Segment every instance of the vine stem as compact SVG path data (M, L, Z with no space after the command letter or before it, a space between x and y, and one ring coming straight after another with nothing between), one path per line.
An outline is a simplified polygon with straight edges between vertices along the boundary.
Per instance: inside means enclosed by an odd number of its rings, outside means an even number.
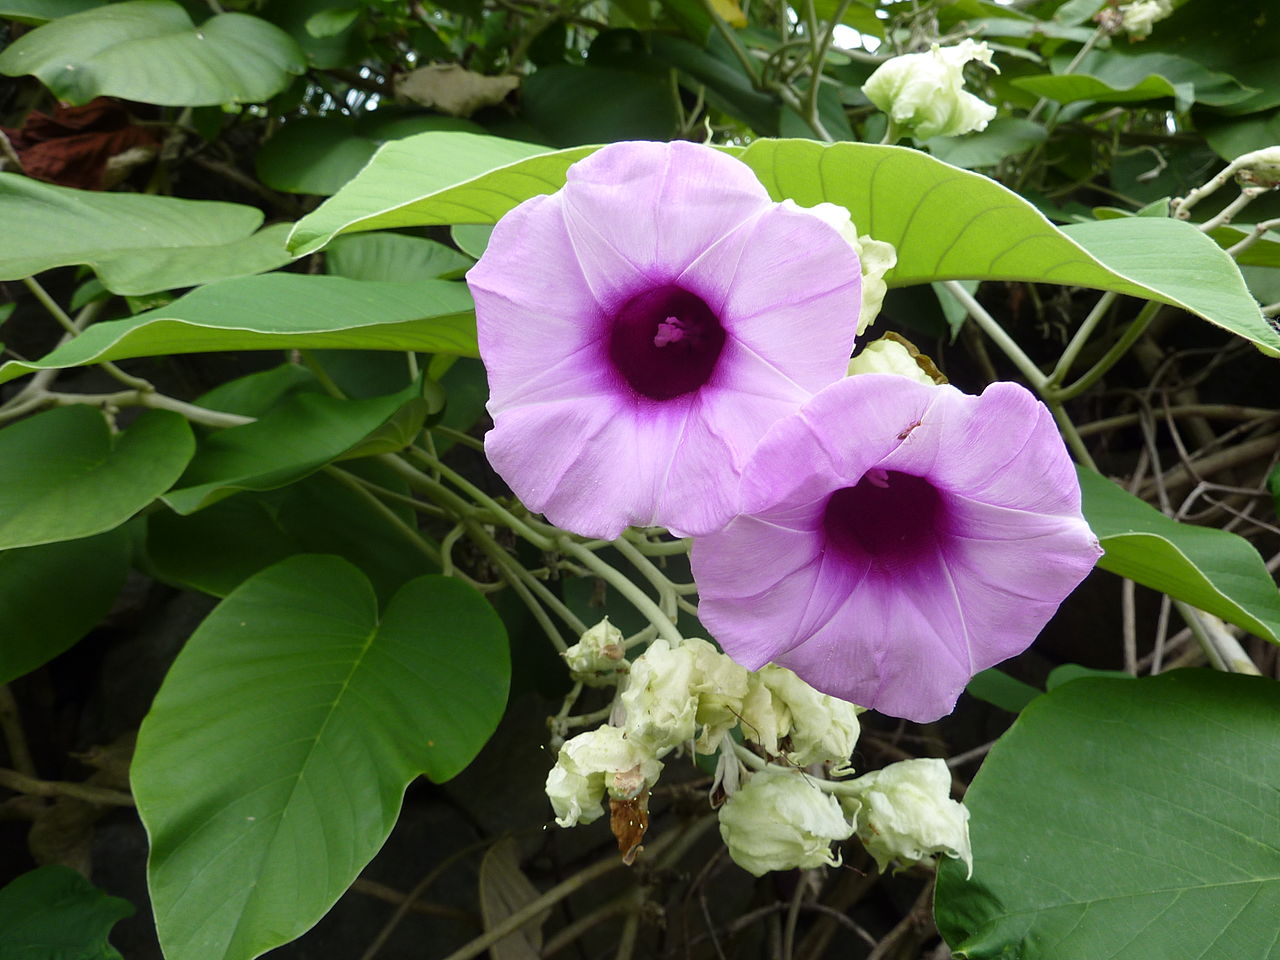
M620 857L612 856L587 867L553 887L450 955L444 960L471 960L505 937L517 931L562 900L591 883L599 877L624 865ZM681 833L672 833L664 836L650 846L649 855L656 856L666 847L672 845Z
M956 280L943 281L944 287L965 309L991 339L1019 369L1028 380L1037 390L1042 392L1050 380L981 304Z
M78 325L44 289L34 277L26 277L21 281L54 319L62 326L69 337L76 337L81 331ZM130 375L111 362L104 361L99 364L105 372L124 385L139 391L155 391L154 387L149 381Z
M630 580L589 550L574 541L565 533L556 539L556 546L560 551L574 556L582 565L612 586L622 595L658 629L658 634L676 646L683 642L682 636L670 617L646 594Z
M131 807L135 806L133 797L121 791L79 783L41 780L12 770L0 768L0 786L18 793L35 796L50 797L65 796L100 805Z
M1156 301L1147 301L1116 343L1094 366L1069 386L1060 388L1047 387L1044 391L1046 398L1060 402L1072 399L1086 391L1096 383L1127 353L1130 348L1145 332L1162 305Z

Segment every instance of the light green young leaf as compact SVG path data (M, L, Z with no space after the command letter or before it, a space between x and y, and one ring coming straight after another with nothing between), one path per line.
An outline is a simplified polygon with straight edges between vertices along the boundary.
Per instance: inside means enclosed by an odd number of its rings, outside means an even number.
M1180 307L1266 348L1280 348L1280 336L1263 320L1234 263L1211 241L1187 222L1146 218L1055 227L1026 200L986 177L958 169L908 148L845 143L826 146L808 141L756 141L742 155L776 198L791 197L804 206L828 200L848 207L859 230L895 245L899 262L887 278L892 287L948 279L1002 279L1084 286L1153 299Z
M199 288L164 307L126 319L92 324L84 333L35 362L10 361L0 368L0 384L37 369L73 367L124 358L225 350L350 348L478 355L472 302L464 284L435 280L412 283L358 281L337 277L281 273L227 280Z
M964 864L944 859L939 868L934 911L938 926L957 958L1040 960L1194 960L1269 960L1274 957L1280 894L1276 841L1280 834L1276 786L1280 781L1280 686L1274 680L1202 670L1184 670L1143 679L1076 679L1033 701L989 753L964 799L972 815L973 877L966 880Z
M1085 516L1106 551L1098 566L1210 612L1260 637L1280 644L1280 592L1261 558L1251 544L1237 535L1226 531L1176 522L1094 471L1078 467Z
M258 208L232 203L175 199L169 197L81 190L48 184L18 174L0 172L0 244L0 280L17 280L57 266L89 264L102 274L125 282L151 268L172 270L178 262L196 269L196 276L169 275L172 287L203 282L203 258L219 255L219 248L232 247L248 239L261 224L264 216Z
M289 559L250 578L220 604L189 640L167 676L140 731L132 772L134 794L151 842L149 884L160 942L168 960L250 960L300 935L320 919L380 848L397 819L406 786L421 773L439 783L459 773L492 734L506 703L509 673L506 637L500 619L483 597L458 580L428 575L411 581L396 594L380 617L371 585L357 569L337 557L306 555Z
M859 230L895 245L900 260L887 279L894 287L950 279L999 279L1087 286L1157 300L1186 309L1263 347L1280 350L1280 337L1262 318L1233 261L1188 223L1150 218L1057 228L1023 198L988 178L949 165L913 149L855 143L822 144L805 140L760 140L740 153L776 199L791 198L804 206L830 201L848 207ZM317 249L338 233L394 226L492 222L524 199L562 187L566 168L592 148L543 153L479 173L482 157L541 149L499 140L439 133L412 138L386 146L350 184L296 226L289 242L299 253ZM437 158L452 159L462 173L443 165Z
M0 552L0 656L0 684L7 683L34 670L74 645L109 612L128 574L131 542L123 529L119 528L92 538L60 542Z
M47 411L0 429L0 550L89 537L116 528L158 497L178 478L195 451L194 439L186 420L177 414L158 410L146 411L126 430L113 436L102 413L91 406L75 405Z
M563 185L566 168L595 148L583 147L551 152L545 147L492 137L453 132L429 132L384 144L365 168L320 207L297 222L287 244L297 257L321 248L340 233L432 224L469 223L492 223L525 198L554 191Z
M426 403L418 394L417 386L399 393L365 400L345 400L307 391L293 394L256 422L218 431L203 440L185 472L163 499L176 512L186 515L243 490L263 491L282 487L308 476L333 461L401 449L417 432L426 416ZM400 416L409 419L405 425L395 423ZM389 436L383 428L396 427Z
M0 929L3 933L0 953L8 960L122 960L121 954L107 941L111 928L120 920L132 915L135 907L127 901L107 895L78 872L60 864L50 864L20 875L0 891Z
M0 73L12 76L34 74L61 100L82 105L99 96L112 96L144 103L179 106L192 106L263 102L285 88L306 66L301 50L291 37L267 21L241 13L220 13L196 27L182 6L170 0L124 0L54 20L17 39L0 54Z

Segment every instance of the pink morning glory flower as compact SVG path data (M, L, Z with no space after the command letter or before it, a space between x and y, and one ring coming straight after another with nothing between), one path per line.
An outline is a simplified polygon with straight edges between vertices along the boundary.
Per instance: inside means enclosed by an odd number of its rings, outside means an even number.
M737 478L748 456L770 425L842 375L852 347L860 294L859 259L837 230L811 214L774 203L748 166L717 150L689 143L624 142L605 147L570 168L564 189L520 203L496 225L485 254L467 276L475 300L480 351L488 372L493 426L484 442L491 463L525 505L571 532L613 539L628 525L663 525L683 535L713 531L736 513Z
M773 661L789 668L820 691L898 717L927 723L949 713L972 675L1024 650L1102 553L1081 512L1078 479L1048 410L1024 388L1012 383L993 383L979 397L890 374L862 374L835 383L769 430L742 473L742 513L720 531L694 540L692 568L700 590L700 619L729 655L751 670Z

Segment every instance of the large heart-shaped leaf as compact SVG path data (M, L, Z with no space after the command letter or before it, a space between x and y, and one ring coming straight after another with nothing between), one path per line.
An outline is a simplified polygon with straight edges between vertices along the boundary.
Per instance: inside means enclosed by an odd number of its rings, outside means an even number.
M1078 468L1085 516L1106 552L1099 566L1205 610L1272 642L1280 642L1280 592L1258 553L1248 541L1228 531L1177 522L1090 469Z
M0 221L6 225L0 232L0 280L17 280L57 266L88 264L100 273L109 289L122 293L151 292L132 289L131 279L144 278L148 270L164 270L168 287L187 286L214 279L206 259L223 257L221 250L244 242L262 224L263 212L253 207L233 203L186 200L157 196L80 190L48 184L17 174L0 172ZM189 275L175 272L178 264L193 270Z
M476 591L456 580L428 575L404 585L380 617L372 588L359 570L337 557L304 555L277 564L245 582L217 607L190 639L171 668L141 729L130 779L151 843L149 883L161 945L168 960L249 960L303 933L325 913L382 845L396 820L407 784L421 773L440 782L458 774L491 735L504 708L510 671L505 635L499 616Z
M1267 349L1280 350L1280 336L1265 322L1231 258L1187 222L1153 218L1080 224L1060 230L1024 199L987 177L948 165L915 149L854 143L821 144L805 140L759 140L740 153L776 199L789 197L806 206L829 201L848 207L859 230L895 245L899 260L887 280L897 286L951 279L1015 280L1085 286L1155 299L1190 311ZM568 166L592 148L542 153L521 161L514 158L529 145L456 134L433 133L407 139L383 148L354 180L296 225L289 242L296 253L317 249L338 233L400 226L494 221L523 199L560 188ZM479 174L481 162L496 159L506 164ZM436 158L453 158L461 173L442 166Z
M0 943L0 955L12 960L121 960L121 955L106 939L116 922L133 914L135 909L129 902L106 894L77 872L63 865L50 864L21 875L0 890L0 930L4 939Z
M936 923L958 958L1040 960L1272 960L1276 955L1280 889L1280 685L1269 679L1195 670L1139 679L1083 679L1068 683L1033 701L991 751L964 798L971 815L974 876L966 881L964 866L952 860L940 864L935 904Z
M194 106L267 101L305 69L302 51L291 37L267 21L241 13L220 13L196 27L182 6L169 0L124 0L54 20L19 38L0 54L0 72L12 76L34 74L61 100L80 105L102 95L161 105Z
M117 527L159 496L179 477L195 450L194 439L186 420L178 414L160 410L146 411L124 432L113 436L102 413L93 407L79 405L53 409L11 425L0 431L0 550L89 537Z
M180 514L189 514L242 490L264 491L286 486L341 458L389 452L404 446L423 424L428 407L414 386L398 394L362 400L349 400L303 391L288 398L257 422L219 431L201 442L199 450L173 489L164 494L164 501ZM402 411L406 411L407 429L396 429L394 437L385 437L383 429Z
M164 581L223 597L255 573L294 554L312 552L338 554L357 566L370 580L380 600L386 600L408 580L440 569L422 543L404 533L413 528L413 515L401 516L404 526L394 524L366 498L335 477L320 472L285 489L263 494L246 493L222 500L187 517L163 511L149 515L147 525L147 556L152 574ZM343 466L402 495L409 493L401 479L376 461L358 461Z
M109 612L129 572L130 540L124 529L119 528L84 540L65 541L0 552L0 684L7 683L39 667L75 644Z
M359 281L339 277L282 273L273 273L224 281L199 288L163 307L127 319L93 324L81 335L34 362L11 361L0 367L0 384L37 369L73 367L125 358L223 350L338 348L420 351L478 356L472 301L464 284L435 280L414 283Z

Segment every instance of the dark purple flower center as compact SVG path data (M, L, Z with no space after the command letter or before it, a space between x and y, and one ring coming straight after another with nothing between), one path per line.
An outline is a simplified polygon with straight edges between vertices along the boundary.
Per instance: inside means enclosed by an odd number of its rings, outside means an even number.
M938 530L945 520L945 508L941 494L931 483L920 477L895 471L871 469L854 486L838 489L828 499L822 520L828 547L849 558L861 561L869 557L880 567L895 570L906 568L926 554L936 549Z
M608 343L608 356L613 365L636 393L654 400L668 400L698 389L710 380L722 351L726 335L719 319L701 298L678 286L667 285L642 292L628 300L613 317Z

